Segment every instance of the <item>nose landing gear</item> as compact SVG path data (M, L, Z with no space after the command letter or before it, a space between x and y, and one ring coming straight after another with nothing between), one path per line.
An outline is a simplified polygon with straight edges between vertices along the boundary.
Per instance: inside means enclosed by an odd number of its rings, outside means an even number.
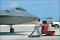
M10 32L13 33L14 33L14 29L11 24L10 26L9 24L10 28Z

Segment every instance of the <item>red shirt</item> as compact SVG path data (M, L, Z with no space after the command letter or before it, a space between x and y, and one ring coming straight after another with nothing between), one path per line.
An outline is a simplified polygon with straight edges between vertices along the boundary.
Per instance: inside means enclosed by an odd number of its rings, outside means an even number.
M48 30L48 25L46 24L44 24L44 32L45 34Z

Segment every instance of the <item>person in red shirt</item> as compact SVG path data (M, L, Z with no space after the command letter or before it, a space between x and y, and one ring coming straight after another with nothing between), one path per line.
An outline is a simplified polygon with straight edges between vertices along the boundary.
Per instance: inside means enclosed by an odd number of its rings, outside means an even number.
M44 30L44 34L47 33L48 29L48 25L46 20L44 20L43 23Z

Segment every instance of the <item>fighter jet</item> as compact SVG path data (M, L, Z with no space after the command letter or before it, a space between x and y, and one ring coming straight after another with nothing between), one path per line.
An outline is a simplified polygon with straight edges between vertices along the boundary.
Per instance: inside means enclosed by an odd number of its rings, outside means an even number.
M10 32L14 32L14 28L12 28L12 25L21 24L31 22L38 19L37 17L32 15L29 13L28 12L28 11L23 8L17 7L16 8L5 10L0 10L0 25L10 25Z

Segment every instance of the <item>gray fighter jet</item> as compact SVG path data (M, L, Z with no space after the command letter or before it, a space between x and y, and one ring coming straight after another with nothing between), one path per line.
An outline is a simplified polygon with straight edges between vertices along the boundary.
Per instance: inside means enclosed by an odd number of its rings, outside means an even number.
M0 25L10 25L10 32L14 32L13 27L12 29L12 25L19 24L21 24L31 22L37 20L38 20L38 18L34 16L29 13L23 8L16 7L16 8L5 10L0 10Z

